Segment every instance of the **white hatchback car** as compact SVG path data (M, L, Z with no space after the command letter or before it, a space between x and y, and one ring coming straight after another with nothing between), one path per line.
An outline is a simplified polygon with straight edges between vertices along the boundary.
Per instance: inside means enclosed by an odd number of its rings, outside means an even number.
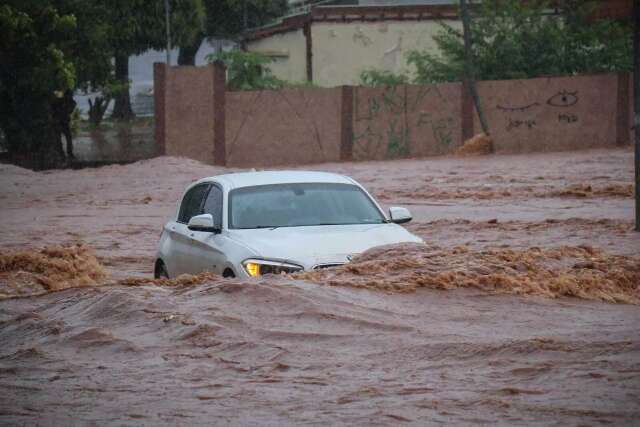
M348 177L330 173L294 171L265 171L228 174L201 179L187 188L173 218L165 226L160 239L155 266L155 277L175 277L184 273L194 274L206 271L218 273L226 277L253 277L265 274L278 274L340 265L350 261L353 256L375 246L404 242L423 243L422 239L410 233L398 224L405 223L413 219L406 208L391 207L387 218L380 206L359 183Z

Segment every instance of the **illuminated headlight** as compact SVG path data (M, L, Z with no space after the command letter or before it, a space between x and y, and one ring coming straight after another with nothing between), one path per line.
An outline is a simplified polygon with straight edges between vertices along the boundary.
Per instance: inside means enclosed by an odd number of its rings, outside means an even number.
M298 265L274 261L255 259L248 259L243 262L244 269L250 276L255 277L267 274L285 274L303 270L303 267Z

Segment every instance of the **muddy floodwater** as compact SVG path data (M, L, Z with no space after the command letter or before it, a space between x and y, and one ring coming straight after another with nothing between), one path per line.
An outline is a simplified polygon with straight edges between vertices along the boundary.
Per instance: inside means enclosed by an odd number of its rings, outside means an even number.
M0 425L404 425L640 425L640 234L633 231L633 155L630 148L559 153L313 165L299 168L347 173L365 185L386 206L408 206L415 218L406 227L424 239L426 246L404 245L374 249L357 257L352 264L321 271L243 281L205 275L158 281L151 280L155 244L185 185L198 178L233 171L185 159L162 157L122 166L36 173L4 164L0 169Z

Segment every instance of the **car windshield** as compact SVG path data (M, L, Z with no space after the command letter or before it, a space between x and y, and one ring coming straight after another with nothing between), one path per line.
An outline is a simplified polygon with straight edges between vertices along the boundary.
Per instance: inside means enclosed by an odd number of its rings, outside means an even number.
M385 219L368 195L355 185L328 183L294 183L246 187L233 190L229 193L229 228L242 229L303 226L361 224L376 224L383 223Z

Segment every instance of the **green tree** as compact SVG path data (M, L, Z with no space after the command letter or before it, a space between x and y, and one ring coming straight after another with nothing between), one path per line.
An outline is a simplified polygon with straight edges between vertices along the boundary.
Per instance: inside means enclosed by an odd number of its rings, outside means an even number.
M286 0L205 0L206 18L204 28L189 42L184 42L175 44L180 47L178 61L178 65L195 65L195 57L202 42L205 38L223 38L241 42L241 37L247 29L264 25L285 14L288 9L288 4Z
M232 90L249 90L272 89L278 89L285 86L285 82L280 80L273 76L268 66L272 59L262 54L255 52L246 52L238 49L234 49L229 51L222 51L207 56L207 61L211 63L219 60L223 62L227 68L227 85Z
M546 75L565 75L630 70L632 62L632 48L631 27L622 23L608 20L591 22L588 18L592 5L587 2L565 2L560 15L552 15L545 1L523 2L519 0L486 0L475 6L473 20L470 27L473 40L472 52L476 78L483 80L528 78ZM416 67L416 83L424 83L462 80L464 75L464 46L461 30L442 23L441 31L434 36L439 52L414 51L409 54L408 62Z
M89 118L92 123L99 124L114 93L119 90L123 90L114 81L112 60L113 53L108 36L110 32L110 27L104 18L109 12L105 3L99 0L51 0L52 5L63 15L73 15L76 19L76 26L72 36L69 40L70 48L67 53L67 58L74 63L76 74L76 90L81 90L86 94L90 92L100 92L93 99L89 99Z
M75 15L61 14L50 4L34 0L5 0L0 9L0 127L5 134L7 148L13 160L21 164L41 169L58 165L62 158L62 149L52 116L52 104L57 94L76 85L76 70L73 62L69 58L69 54L74 48L74 36L77 25Z
M125 89L116 91L113 117L117 119L129 119L133 117L128 87L129 81L129 56L140 54L150 49L166 49L165 17L164 0L105 0L107 12L104 17L108 25L108 38L113 53L115 66L115 78L117 86ZM172 44L178 46L191 43L201 32L204 24L205 10L202 0L170 0L170 16Z
M64 91L77 89L88 90L102 89L106 98L121 95L118 110L125 118L131 110L128 95L128 56L152 48L163 48L165 41L163 0L4 0L0 6L0 126L3 143L14 162L38 169L60 166L64 158L60 138L60 119L53 120L60 112L58 99ZM173 11L172 17L175 40L181 43L188 43L204 24L204 8L202 0L171 0ZM99 120L106 106L105 102L96 102L91 115L93 120ZM115 73L111 63L115 57Z
M391 71L371 69L367 69L360 73L360 81L363 86L394 86L406 84L409 84L410 80L409 76L403 73L395 74Z

